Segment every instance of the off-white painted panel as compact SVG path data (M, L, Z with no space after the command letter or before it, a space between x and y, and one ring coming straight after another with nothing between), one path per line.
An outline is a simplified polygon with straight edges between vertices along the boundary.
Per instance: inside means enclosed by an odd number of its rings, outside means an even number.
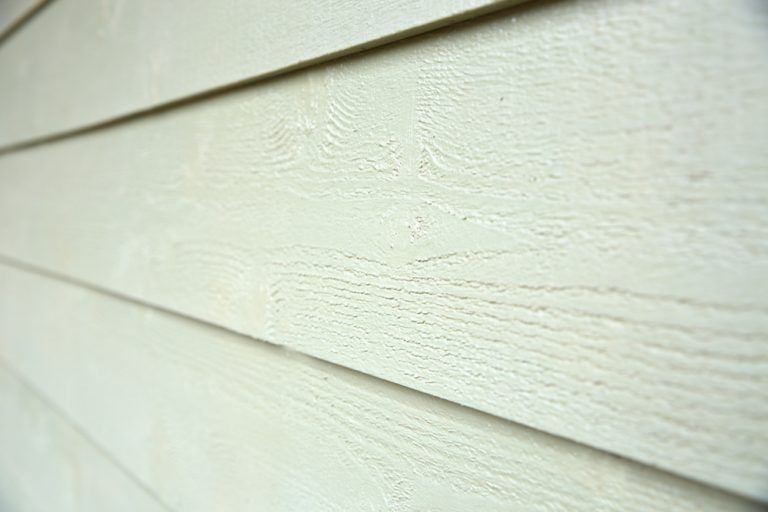
M5 512L162 512L166 510L145 490L118 467L67 420L61 417L37 396L8 373L4 367L0 367L0 510ZM2 293L9 294L7 287Z
M2 0L0 3L0 42L7 32L12 30L27 17L48 0ZM0 72L0 77L4 74Z
M768 498L768 200L768 76L766 11L747 1L622 2L596 0L543 4L299 73L188 107L0 158L0 253L466 405L754 496Z
M90 434L176 511L280 510L481 511L716 511L757 510L759 506L650 468L380 380L187 319L7 267L0 267L0 353L81 424Z
M19 34L0 48L0 147L102 122L196 94L383 43L517 3L522 0L219 0L185 0L182 6L173 1L143 0L57 0Z

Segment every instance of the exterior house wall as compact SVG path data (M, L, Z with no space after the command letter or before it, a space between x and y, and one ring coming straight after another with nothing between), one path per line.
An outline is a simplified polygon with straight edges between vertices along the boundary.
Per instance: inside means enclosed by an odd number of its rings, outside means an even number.
M184 11L147 0L126 3L53 0L0 39L0 319L0 509L7 510L751 510L768 502L768 146L768 11L755 1L574 0L518 2L315 2L191 2ZM0 20L24 18L1 10ZM37 477L44 499L31 492Z

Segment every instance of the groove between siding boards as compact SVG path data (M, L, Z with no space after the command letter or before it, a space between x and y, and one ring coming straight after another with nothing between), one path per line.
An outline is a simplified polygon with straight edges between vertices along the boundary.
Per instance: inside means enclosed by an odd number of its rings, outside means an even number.
M17 30L44 6L49 0L2 0L2 4L0 4L0 44L4 44L4 40Z
M248 510L258 507L274 510L574 510L671 510L689 511L758 510L760 506L647 467L355 372L146 307L3 266L0 270L0 349L3 358L81 425L87 433L177 511Z
M127 475L65 419L7 370L4 364L0 364L0 509L4 512L163 512L167 510Z
M516 4L521 0L431 0L415 2L408 0L305 0L286 2L275 0L230 0L215 5L203 0L186 1L182 10L175 2L102 0L96 10L91 0L57 0L22 32L0 48L0 148L99 124L230 85L254 80L382 44Z
M0 158L0 254L60 273L487 412L761 499L766 499L768 447L768 300L766 145L768 74L763 60L765 27L749 4L738 2L617 2L597 1L553 3L489 19L278 79L205 102ZM702 37L688 37L692 26Z

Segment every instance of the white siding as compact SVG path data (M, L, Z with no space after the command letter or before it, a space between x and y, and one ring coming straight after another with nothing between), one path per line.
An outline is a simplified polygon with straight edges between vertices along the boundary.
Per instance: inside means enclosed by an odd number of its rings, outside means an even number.
M9 373L4 365L0 365L0 511L10 512L167 512L166 508L157 502L153 496L98 448L75 426ZM7 294L10 290L3 288L2 293ZM0 347L6 347L1 341Z
M391 1L336 0L188 2L55 0L0 41L0 510L316 510L749 510L768 501L768 10L754 0L560 0L507 8L517 0ZM0 33L9 15L1 4ZM39 473L41 496L32 493Z
M750 19L764 13L743 2L617 2L594 0L532 6L274 80L202 102L73 138L1 156L0 254L44 268L503 417L740 492L765 498L768 478L768 336L768 200L768 145L768 61L764 60L766 25Z
M350 53L513 4L521 0L216 0L159 1L155 0L56 0L19 34L0 47L0 113L0 147L103 122L197 94L284 71L343 54Z
M174 510L196 512L253 510L308 511L562 511L725 511L758 510L758 506L644 466L355 372L187 319L69 284L0 266L0 355L82 425L83 429ZM44 296L46 307L41 314L38 303Z

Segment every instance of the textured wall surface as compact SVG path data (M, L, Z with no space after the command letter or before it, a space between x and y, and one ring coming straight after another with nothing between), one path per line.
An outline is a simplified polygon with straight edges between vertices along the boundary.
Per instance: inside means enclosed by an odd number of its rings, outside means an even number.
M0 349L6 360L55 402L89 434L172 509L181 511L254 510L509 511L718 511L759 509L756 505L641 465L352 371L141 305L11 268L0 268L0 289L18 290L16 296L0 298ZM41 319L34 314L41 296L46 298L46 315Z
M214 89L304 65L341 54L350 53L513 4L522 0L291 0L217 0L214 7L209 0L160 1L154 0L56 0L31 24L0 48L0 111L5 119L0 125L0 147L92 125Z
M720 2L675 4L595 1L534 6L295 74L180 109L2 157L4 186L0 192L0 253L492 413L695 477L760 496L768 479L768 420L766 219L768 215L765 135L768 131L768 68L754 66L764 48L765 26L745 21L751 11ZM706 37L689 38L688 27L697 27Z
M154 504L172 510L553 510L737 510L768 501L768 65L768 11L759 1L563 0L528 3L388 45L53 140L0 152L0 362L10 380L7 417L29 397L49 420L39 437L50 441L49 459L55 470L63 437L78 437L89 472L110 464ZM0 44L0 99L9 105L0 130L21 140L87 126L245 77L303 62L296 52L317 50L316 57L428 28L502 6L494 2L437 2L445 12L416 5L385 18L375 31L330 29L345 20L328 13L294 46L269 38L279 52L255 52L266 32L249 33L251 9L237 2L205 21L196 3L166 31L143 11L155 3L103 3L104 17L81 18L83 1L55 0ZM231 25L233 29L196 56L182 41ZM148 89L148 45L158 36L154 58L175 55ZM44 94L56 81L31 80L35 73L63 73L68 61L72 70L54 96ZM0 443L36 446L11 425ZM67 488L70 471L51 470L48 486ZM341 0L326 11L368 16ZM122 36L134 24L147 32ZM14 467L0 454L2 471Z

